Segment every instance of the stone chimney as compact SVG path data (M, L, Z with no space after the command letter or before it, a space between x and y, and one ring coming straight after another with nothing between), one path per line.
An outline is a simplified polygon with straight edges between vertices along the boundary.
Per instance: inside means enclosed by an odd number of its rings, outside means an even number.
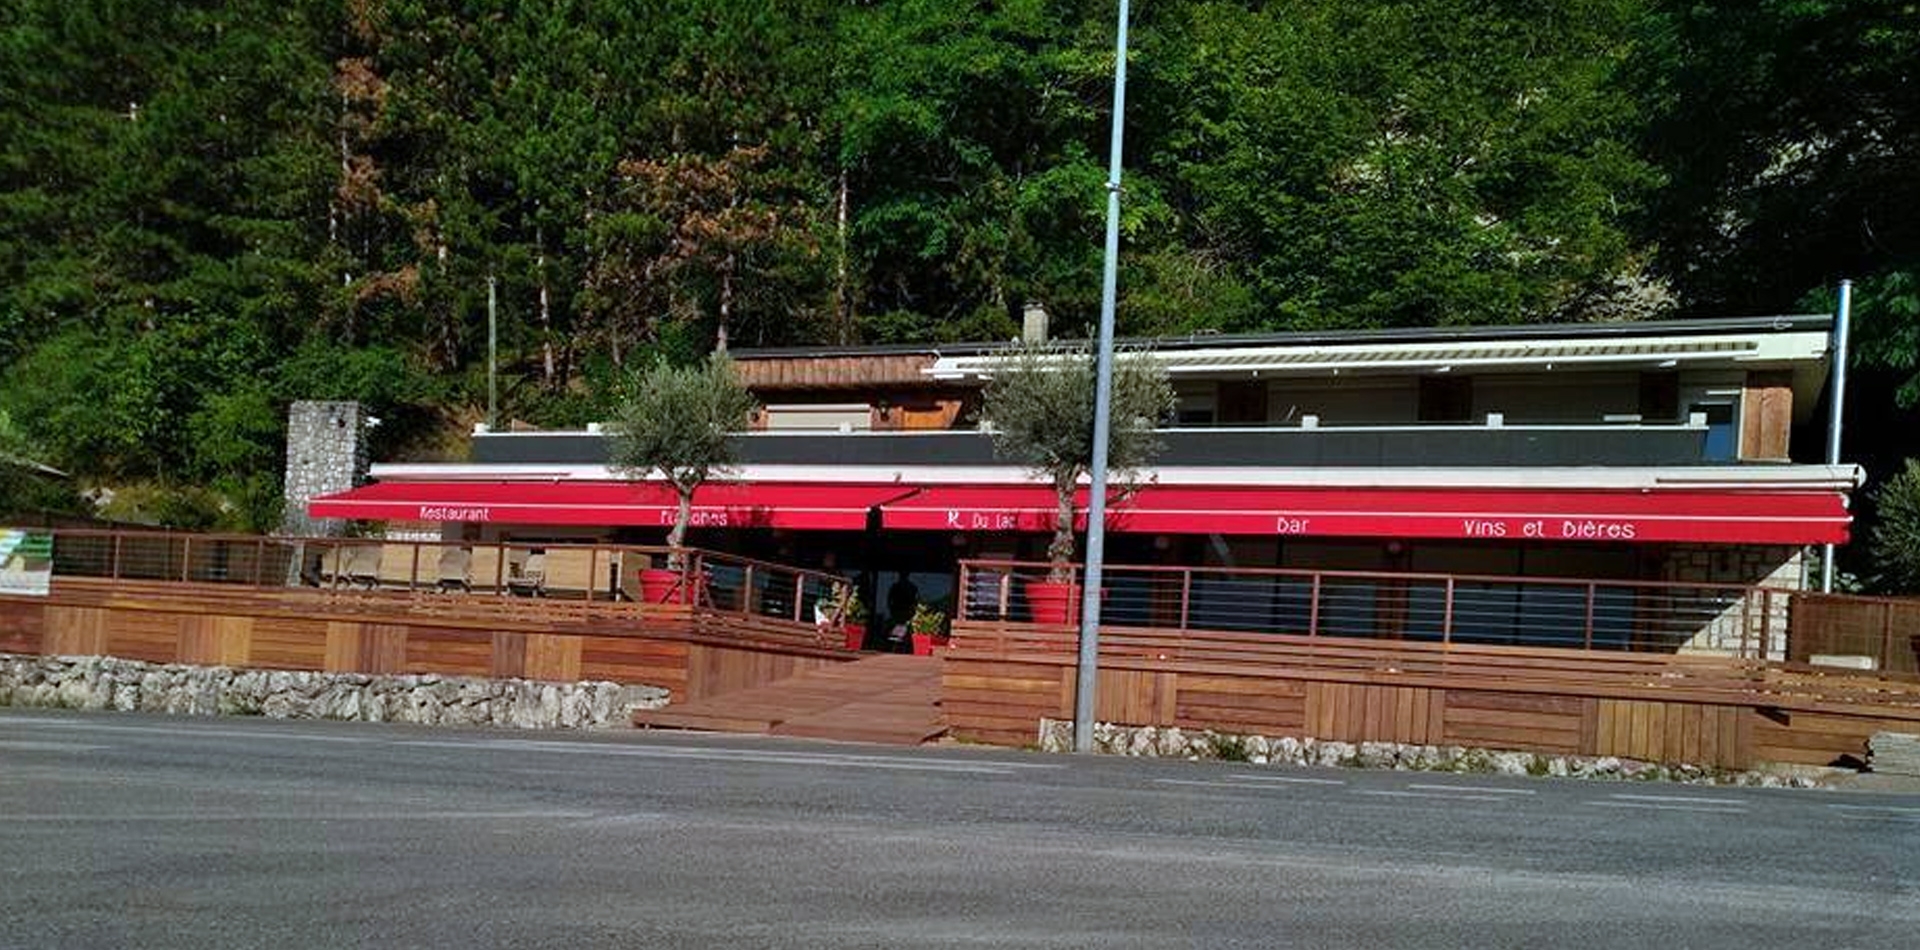
M307 513L307 502L315 497L348 490L366 483L370 464L364 431L372 424L358 402L295 401L289 410L282 532L290 536L327 537L343 535L346 525L342 519L311 519Z
M1028 301L1023 308L1022 340L1027 343L1034 344L1047 342L1049 335L1049 316L1043 304L1037 301Z

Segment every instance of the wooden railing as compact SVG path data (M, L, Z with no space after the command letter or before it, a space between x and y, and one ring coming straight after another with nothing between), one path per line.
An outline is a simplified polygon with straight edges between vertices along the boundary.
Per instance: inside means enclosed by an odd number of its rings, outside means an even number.
M156 582L275 592L278 597L297 591L343 595L329 598L330 609L364 613L404 609L413 614L495 616L504 613L579 622L637 616L643 602L681 604L697 615L779 623L811 630L838 624L853 589L849 580L838 575L706 550L627 545L360 539L323 539L74 529L53 531L53 577L117 581L128 587ZM821 643L844 642L821 631Z
M1790 591L1721 584L1251 568L1108 565L1103 571L1102 626L1279 634L1435 643L1443 645L1499 645L1663 654L1685 653L1760 660L1785 658ZM1078 588L1069 616L1049 616L1033 594L1051 578L1048 565L1030 562L973 560L962 563L955 619L1060 624L1078 617Z

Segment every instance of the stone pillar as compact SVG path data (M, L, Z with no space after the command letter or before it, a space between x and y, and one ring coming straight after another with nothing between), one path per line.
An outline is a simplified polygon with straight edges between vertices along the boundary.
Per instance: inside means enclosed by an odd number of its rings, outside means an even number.
M283 534L304 537L334 537L343 535L346 525L342 519L310 519L306 503L314 497L349 490L366 482L369 464L365 435L369 420L357 402L295 401L290 408L284 494Z
M1701 624L1679 648L1681 652L1733 654L1744 648L1751 652L1763 647L1767 659L1784 659L1786 650L1789 598L1785 593L1804 589L1806 578L1805 548L1774 545L1709 546L1705 545L1676 545L1668 550L1662 572L1664 580L1685 583L1749 585L1783 593L1764 596L1754 594L1722 602L1718 597L1693 597L1682 593L1672 598L1678 608L1692 613Z

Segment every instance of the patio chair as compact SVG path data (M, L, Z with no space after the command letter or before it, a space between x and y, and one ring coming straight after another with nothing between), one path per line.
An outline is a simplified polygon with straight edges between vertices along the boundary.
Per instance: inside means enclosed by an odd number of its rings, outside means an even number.
M358 545L347 549L344 572L349 583L371 590L379 587L382 556L382 547L371 545Z
M471 549L452 547L441 551L438 559L436 585L438 589L444 592L459 591L469 593L473 590L469 572L473 556Z
M523 565L509 575L506 581L508 592L516 596L531 597L545 596L546 554L536 553L528 556Z

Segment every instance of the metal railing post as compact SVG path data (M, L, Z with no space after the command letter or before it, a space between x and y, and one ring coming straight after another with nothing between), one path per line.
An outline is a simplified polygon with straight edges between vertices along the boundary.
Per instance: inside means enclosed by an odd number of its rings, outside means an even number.
M1308 637L1317 637L1322 595L1322 575L1316 571L1311 576L1309 612Z
M1589 582L1586 586L1586 595L1584 629L1583 643L1584 649L1591 650L1593 646L1594 623L1597 589L1597 583Z
M796 623L803 622L803 606L806 574L796 571L795 576L793 604L793 618Z
M111 555L111 564L110 575L112 579L117 580L121 577L122 535L116 531L112 536Z
M755 569L754 565L750 563L745 566L743 573L743 588L741 594L741 612L744 616L754 614Z
M412 543L410 575L409 580L409 592L419 589L420 567L420 552L422 544L417 540Z
M181 562L180 579L182 583L191 582L191 536L182 536L181 541Z
M1182 587L1179 620L1181 632L1190 629L1190 619L1192 575L1191 569L1181 569Z
M1455 578L1450 576L1446 580L1443 618L1442 641L1443 645L1450 645L1454 614L1456 593L1455 586Z
M261 538L256 543L256 555L254 571L253 586L258 587L263 586L264 566L265 556L267 547L265 538Z
M1878 669L1882 672L1887 671L1891 665L1893 650L1893 606L1891 602L1882 601L1879 605L1881 609L1882 621L1882 647L1879 659Z

